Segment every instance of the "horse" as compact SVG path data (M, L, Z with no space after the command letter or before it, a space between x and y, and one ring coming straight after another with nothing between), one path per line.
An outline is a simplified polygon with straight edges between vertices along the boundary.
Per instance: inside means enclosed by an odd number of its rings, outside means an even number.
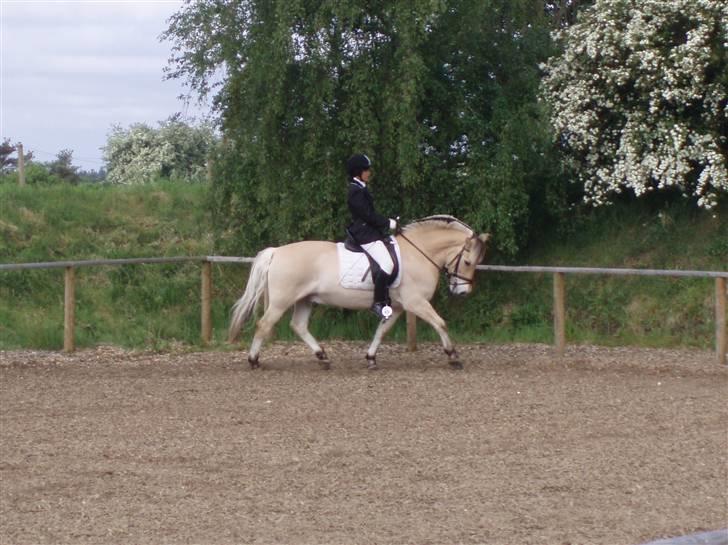
M342 288L339 281L339 267L336 243L327 241L302 241L261 250L254 259L245 292L233 306L228 341L235 342L245 321L253 314L262 297L265 302L265 312L258 322L248 356L251 369L259 368L260 348L284 313L293 305L291 328L311 348L324 370L331 367L326 353L309 331L308 326L313 304L323 304L351 309L368 309L372 301L372 291ZM450 215L433 215L414 221L402 227L395 236L400 248L402 273L399 285L389 289L393 316L379 324L366 355L368 370L377 370L376 353L383 338L404 311L411 312L431 325L439 335L451 368L462 369L462 364L447 331L446 323L429 303L438 285L440 271L446 275L450 294L467 296L473 290L476 267L485 256L490 234L478 234L463 222Z

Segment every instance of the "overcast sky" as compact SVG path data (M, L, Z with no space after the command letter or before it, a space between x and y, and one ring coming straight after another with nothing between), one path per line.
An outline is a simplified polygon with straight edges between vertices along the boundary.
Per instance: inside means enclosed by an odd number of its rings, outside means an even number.
M158 37L167 27L167 19L184 5L181 0L0 0L0 137L24 144L25 149L34 151L36 161L50 161L60 149L73 149L74 164L88 170L101 168L103 162L100 147L104 146L111 126L116 123L126 126L136 122L146 122L153 125L179 111L188 117L199 117L207 110L192 104L189 108L177 97L185 91L179 81L163 81L163 71L170 54L170 42L160 43Z

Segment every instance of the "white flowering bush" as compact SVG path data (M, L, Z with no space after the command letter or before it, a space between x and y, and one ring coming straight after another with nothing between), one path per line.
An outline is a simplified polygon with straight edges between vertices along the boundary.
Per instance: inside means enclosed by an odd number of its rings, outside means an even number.
M715 206L720 196L728 194L727 157L728 112L726 106L728 91L728 3L724 0L596 0L593 6L581 13L577 23L555 34L564 47L563 52L541 67L546 71L542 91L552 110L552 121L559 142L574 163L584 188L586 201L595 205L607 203L614 195L628 190L639 196L652 191L676 189L686 196L695 198L699 206L710 209Z
M204 181L206 173L206 163L215 140L213 129L208 125L190 126L174 117L160 124L159 128L153 128L143 123L132 124L127 130L118 125L113 127L104 148L104 156L108 167L107 181L111 183L124 184L134 184L145 183L162 178L191 182Z

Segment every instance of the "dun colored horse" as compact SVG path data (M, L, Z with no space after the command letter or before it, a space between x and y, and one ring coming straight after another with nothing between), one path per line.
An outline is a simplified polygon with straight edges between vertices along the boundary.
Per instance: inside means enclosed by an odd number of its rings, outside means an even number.
M308 324L314 302L351 309L369 309L372 299L372 291L343 288L340 284L336 243L323 241L304 241L273 248L263 249L255 258L245 292L234 306L229 331L229 342L235 342L244 323L253 313L261 298L267 300L267 307L257 326L248 357L252 369L259 367L259 356L262 346L283 314L293 305L291 325L296 334L311 348L325 369L329 369L329 361L325 352L308 330ZM439 335L451 366L463 368L447 331L445 322L429 303L437 287L440 271L446 275L450 292L455 295L466 295L472 292L476 267L484 257L489 234L478 235L466 224L451 216L438 215L424 218L406 225L396 237L400 247L402 275L399 287L389 289L394 313L389 320L379 324L366 355L369 370L377 369L376 352L384 336L392 327L403 311L411 312L431 325Z

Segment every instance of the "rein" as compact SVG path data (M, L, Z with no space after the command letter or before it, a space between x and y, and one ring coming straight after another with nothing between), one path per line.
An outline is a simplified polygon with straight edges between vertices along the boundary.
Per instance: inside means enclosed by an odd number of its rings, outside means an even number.
M446 264L442 267L437 265L426 253L415 244L402 232L398 234L421 254L440 272L444 273L448 281L452 278L455 278L462 281L459 285L465 284L466 285L475 283L473 279L466 278L458 273L459 266L467 243L465 243L458 253ZM454 272L450 272L449 267L454 261L455 263Z

